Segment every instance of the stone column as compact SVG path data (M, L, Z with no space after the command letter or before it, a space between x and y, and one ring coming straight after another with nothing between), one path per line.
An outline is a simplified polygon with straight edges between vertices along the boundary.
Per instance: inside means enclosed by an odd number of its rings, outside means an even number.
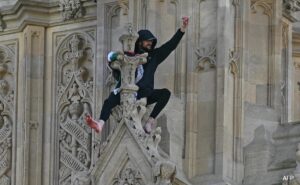
M22 103L23 119L22 118L23 126L23 170L22 185L38 185L42 184L42 159L43 155L42 151L43 137L43 120L44 116L43 107L43 99L44 101L43 92L44 60L45 49L44 51L45 30L44 27L38 26L27 26L24 31L24 63L23 74L23 87L24 87L23 95L24 103ZM19 88L19 90L23 90L23 89Z
M139 55L133 56L128 56L126 55L122 52L118 52L117 60L112 62L111 67L113 68L121 71L121 93L122 119L130 119L130 118L134 119L135 116L132 116L132 114L136 108L135 102L136 100L136 93L138 90L138 86L135 85L135 73L136 69L139 64L143 64L147 62L147 58L148 54L147 53ZM129 51L133 49L134 44L137 37L133 35L131 29L129 29L129 35L123 35L119 38L123 46L123 50L125 51ZM135 123L135 127L141 130L142 130L142 125L137 123Z

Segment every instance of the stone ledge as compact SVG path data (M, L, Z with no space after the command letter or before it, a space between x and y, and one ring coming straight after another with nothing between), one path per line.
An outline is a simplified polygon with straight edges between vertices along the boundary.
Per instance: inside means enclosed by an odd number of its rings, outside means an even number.
M288 122L290 123L285 123L278 126L276 130L272 135L274 140L286 139L291 138L299 137L300 140L300 122Z
M0 9L1 14L0 15L0 27L1 25L1 21L4 26L2 32L0 28L0 35L10 34L20 32L24 29L25 26L29 24L32 25L36 25L48 27L86 21L91 20L96 20L97 17L96 12L97 7L95 1L90 1L84 0L86 1L82 1L82 6L84 14L81 18L78 18L64 21L63 17L62 17L60 8L58 2L53 2L45 3L47 2L24 1L18 1L15 5L7 7Z

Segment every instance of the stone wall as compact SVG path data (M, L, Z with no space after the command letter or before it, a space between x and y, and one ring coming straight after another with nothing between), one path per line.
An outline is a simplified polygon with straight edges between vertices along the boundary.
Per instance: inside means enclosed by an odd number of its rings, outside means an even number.
M0 70L0 122L0 165L0 184L67 185L71 183L73 174L79 171L86 171L96 165L99 156L99 147L108 142L118 124L111 118L100 136L84 125L83 115L88 112L98 119L103 102L114 85L106 60L107 53L111 50L123 50L118 38L131 27L135 33L140 29L149 29L158 37L158 47L168 40L178 29L183 15L190 15L190 25L178 48L159 66L155 78L155 88L170 88L172 96L169 103L158 119L158 124L162 129L161 149L176 164L178 181L185 179L191 184L254 184L280 184L284 175L293 173L296 166L296 150L300 136L294 133L299 127L300 115L299 65L300 61L299 48L299 0L96 0L31 0L0 1ZM133 145L132 139L127 140Z

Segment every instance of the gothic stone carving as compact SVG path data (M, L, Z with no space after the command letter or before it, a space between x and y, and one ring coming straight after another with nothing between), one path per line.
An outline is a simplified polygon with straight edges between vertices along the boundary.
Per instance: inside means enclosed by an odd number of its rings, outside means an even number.
M91 183L90 172L82 171L78 172L72 172L71 181L71 185L90 185Z
M257 11L257 7L262 7L264 10L264 14L269 16L270 18L273 14L273 0L251 0L251 5L252 13L256 13Z
M14 78L13 73L14 75L14 51L6 46L0 46L0 184L10 184L11 178L10 172L12 159L12 131L13 125L12 121L13 119L14 97L14 89L15 85Z
M156 180L156 184L154 185L172 185L172 183L175 177L176 173L176 167L173 163L166 161L161 161L156 164L154 170L154 175Z
M6 108L2 102L0 104L0 122L1 126L0 133L0 184L10 184L11 176L7 173L10 171L11 167L11 148L12 142L11 144L12 137L11 139L12 129L12 123L10 119L11 119L9 115L5 115L7 114L7 106Z
M283 10L289 14L299 11L300 11L300 0L283 0Z
M78 173L88 171L91 163L91 130L84 122L84 116L87 114L91 114L93 91L93 75L92 71L94 54L92 49L94 44L91 38L87 34L79 33L75 33L65 38L57 50L58 52L56 57L58 77L57 84L58 91L57 94L57 121L59 125L59 176L59 184L68 184L72 181L73 184L80 184L78 179L74 180Z
M216 48L214 47L209 47L211 48L206 48L196 49L197 63L196 61L197 65L196 67L197 71L203 71L207 70L211 68L215 68L216 66Z
M144 185L140 172L138 170L131 168L125 168L120 172L119 176L117 176L114 180L114 181L113 185Z
M64 20L68 20L82 17L83 16L82 11L83 8L81 3L80 0L60 0L59 3L60 9L62 13L63 18Z

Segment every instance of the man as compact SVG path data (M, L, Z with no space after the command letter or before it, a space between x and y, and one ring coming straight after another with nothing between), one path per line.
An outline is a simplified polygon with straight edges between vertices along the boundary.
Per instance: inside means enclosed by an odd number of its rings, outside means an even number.
M162 63L177 46L181 39L184 34L189 22L189 17L183 17L181 26L169 41L164 44L158 48L155 48L157 42L157 38L148 30L141 30L138 32L139 36L135 44L134 54L140 54L148 52L147 63L142 65L142 68L137 68L137 74L136 76L140 79L135 83L139 88L137 95L137 99L147 97L147 105L151 104L156 103L151 113L149 118L144 126L145 132L149 134L153 128L155 123L155 119L162 110L166 105L169 100L170 96L170 91L167 89L154 89L154 75L157 68L160 63ZM113 91L109 96L104 102L101 113L100 117L100 121L94 120L91 116L87 116L86 119L87 124L92 128L96 130L97 133L101 131L105 122L109 118L112 109L116 106L120 104L120 93ZM120 86L120 83L117 84Z

